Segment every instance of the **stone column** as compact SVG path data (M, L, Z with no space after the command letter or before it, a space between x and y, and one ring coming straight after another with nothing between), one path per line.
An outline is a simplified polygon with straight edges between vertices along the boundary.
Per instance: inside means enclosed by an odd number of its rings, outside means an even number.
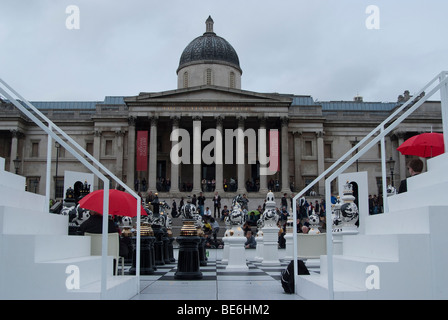
M223 121L224 119L221 115L216 118L216 133L215 140L216 138L215 151L215 190L220 194L224 192L223 185Z
M123 146L123 141L124 131L120 129L119 129L115 131L116 139L116 150L115 154L117 155L116 162L116 173L117 177L121 180L123 179L123 152L124 154Z
M322 131L318 131L317 133L316 131L317 143L317 158L318 170L317 174L318 176L322 174L323 173L325 169L324 160L324 145L323 140L324 132ZM318 188L317 192L320 196L325 194L325 179L321 179L318 183Z
M127 165L126 182L128 187L134 190L135 170L135 165L136 143L136 117L128 117L129 128L128 133L128 152Z
M399 173L400 177L398 182L398 186L400 181L406 179L407 177L407 173L406 160L405 155L401 154L401 152L398 152ZM398 142L398 146L399 146L404 143L405 132L397 132Z
M296 190L293 191L297 191L302 190L303 186L302 185L301 162L301 140L302 132L298 131L294 133L294 172L295 178L294 185L296 189Z
M171 160L171 187L170 191L174 193L178 193L179 191L179 166L175 161ZM180 117L178 116L174 116L170 119L172 119L172 131L173 135L172 148L178 143L179 133L179 131L178 133Z
M289 120L286 116L281 119L281 176L282 182L281 193L290 193L289 178L289 163L288 140L288 126Z
M14 161L18 155L18 140L20 135L20 131L16 130L11 130L12 137L11 144L10 163L9 168L10 172L15 173L15 170ZM20 168L19 170L19 175L20 173Z
M93 153L94 158L98 161L100 161L101 145L101 137L102 133L100 130L96 129L94 132L94 138ZM94 190L97 190L99 186L99 179L97 175L94 175ZM94 167L98 169L98 166L94 164Z
M237 193L242 194L246 193L245 184L245 168L244 153L245 149L244 140L244 125L245 117L238 117L238 126L236 154L237 164L237 168L238 184Z
M149 170L148 183L148 191L157 192L156 186L157 178L157 129L158 117L151 117L150 120L151 124L150 131L149 156L149 161L148 166Z
M268 148L267 138L266 123L267 119L264 117L260 117L259 120L260 125L259 129L258 140L258 148L259 156L264 158L267 157ZM259 192L265 195L268 191L267 186L267 176L269 168L268 169L269 163L265 165L261 163L259 158L260 166L260 187ZM260 153L262 149L263 150L263 154Z
M201 168L202 158L201 145L202 141L201 124L201 117L196 115L193 119L193 189L192 193L197 194L201 191Z

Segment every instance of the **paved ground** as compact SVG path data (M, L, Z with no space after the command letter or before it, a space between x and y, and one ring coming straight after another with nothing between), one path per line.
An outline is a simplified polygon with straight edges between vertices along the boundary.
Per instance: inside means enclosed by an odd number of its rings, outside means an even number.
M298 295L284 293L280 280L282 270L286 268L290 260L284 260L285 249L279 249L279 265L267 267L254 260L255 250L246 249L246 258L249 269L245 271L226 271L226 265L221 263L223 249L208 249L208 257L207 266L200 266L204 278L200 280L175 280L174 276L177 269L177 262L171 264L159 265L156 272L152 275L140 276L140 294L134 297L133 300L249 300L253 299L270 300L303 300ZM310 272L318 273L320 269L309 267ZM177 249L175 249L175 256L177 259ZM125 270L131 267L126 265Z

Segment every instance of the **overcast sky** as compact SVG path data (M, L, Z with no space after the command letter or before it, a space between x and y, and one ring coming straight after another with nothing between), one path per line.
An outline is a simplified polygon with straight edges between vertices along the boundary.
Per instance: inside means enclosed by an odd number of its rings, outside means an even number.
M0 5L0 77L11 85L27 99L33 101L74 100L103 100L105 96L129 96L144 92L155 92L177 89L176 71L181 54L188 43L205 32L205 21L210 14L214 20L214 31L232 44L238 54L243 72L241 89L259 92L275 92L311 96L319 101L340 100L351 100L358 94L364 97L364 101L395 101L404 90L417 91L441 71L448 70L448 18L448 0L280 0L276 1L256 0L157 0L1 0ZM71 15L65 12L68 5L76 5L79 9L79 29L68 29L65 22ZM379 11L365 13L368 5L375 5ZM380 29L367 29L366 21L372 25Z

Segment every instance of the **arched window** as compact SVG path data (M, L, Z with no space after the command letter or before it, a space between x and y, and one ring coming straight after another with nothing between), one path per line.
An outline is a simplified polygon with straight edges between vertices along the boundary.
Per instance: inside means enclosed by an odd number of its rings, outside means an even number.
M188 72L184 72L183 77L183 86L184 88L188 88Z
M230 88L235 88L235 74L232 70L232 72L230 72L230 76L229 83Z
M207 85L211 85L212 83L212 71L209 67L206 71L206 83Z

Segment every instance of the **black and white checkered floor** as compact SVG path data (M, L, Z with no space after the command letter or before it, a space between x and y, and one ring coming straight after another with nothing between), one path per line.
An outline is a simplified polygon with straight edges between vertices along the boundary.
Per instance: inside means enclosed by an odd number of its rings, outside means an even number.
M291 295L285 294L280 281L281 275L281 271L285 269L291 260L279 257L279 264L272 266L265 266L249 256L245 259L248 269L244 271L233 271L225 269L227 265L221 262L222 249L210 249L206 267L201 265L200 270L203 276L201 280L179 280L175 279L175 274L177 270L177 261L171 264L157 265L157 270L151 275L142 275L140 278L140 288L141 294L134 298L144 300L149 299L180 300L206 300L247 299L255 293L264 295L264 299L269 299L274 300L279 299L302 299L296 295ZM310 265L309 268L310 273L319 273L319 267L315 265ZM125 272L131 267L125 266Z
M201 266L200 270L203 276L201 280L218 280L219 277L223 277L222 280L227 279L235 279L256 280L275 280L280 281L281 271L286 268L290 261L288 260L281 259L279 265L275 266L263 266L261 262L247 261L248 271L232 271L226 270L226 264L222 264L220 260L216 261L207 261L207 266ZM177 263L170 263L172 264L159 265L153 275L145 275L141 277L146 280L169 281L177 280L174 277L177 270ZM311 267L308 271L315 273L319 273L318 268L316 267ZM125 274L127 271L130 266L125 267Z

